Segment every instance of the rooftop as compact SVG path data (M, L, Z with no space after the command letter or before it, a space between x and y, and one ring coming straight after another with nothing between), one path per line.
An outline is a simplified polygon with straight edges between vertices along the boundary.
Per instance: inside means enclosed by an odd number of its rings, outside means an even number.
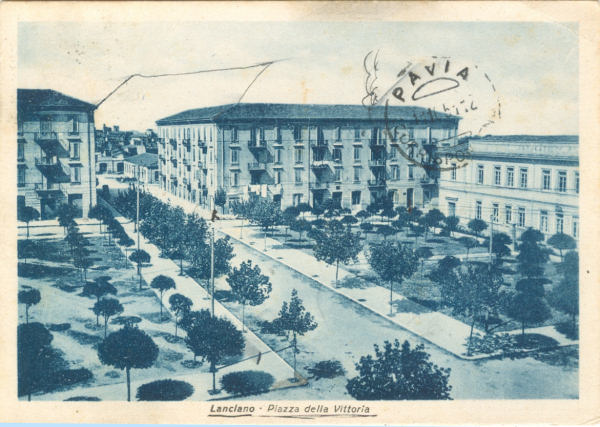
M84 111L94 111L95 105L80 100L69 96L51 89L17 89L17 109L19 113L31 111L46 110L55 108L62 109L70 109Z
M153 168L158 168L158 155L150 153L144 153L125 158L125 161L144 167Z
M460 117L444 113L429 110L423 107L409 106L391 106L387 107L379 106L367 108L361 105L297 104L253 103L236 103L188 110L157 120L157 125L189 124L203 122L222 122L242 120L254 120L258 119L269 120L327 120L331 119L354 120L386 120L386 114L389 120L417 120L421 121L447 119L459 121Z
M567 143L576 144L580 141L578 135L487 135L483 137L476 136L468 139L474 142L480 141L487 142L509 143L511 142L536 143Z

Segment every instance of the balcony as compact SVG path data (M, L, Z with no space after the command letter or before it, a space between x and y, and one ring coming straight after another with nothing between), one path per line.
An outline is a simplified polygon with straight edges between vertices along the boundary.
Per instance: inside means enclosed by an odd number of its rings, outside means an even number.
M46 178L52 181L60 183L66 183L70 182L70 169L57 159L56 160L47 158L35 158L35 164L38 169Z
M386 163L385 159L371 159L373 160L369 160L369 167L374 168L376 168L385 167Z
M333 145L337 147L342 147L344 144L342 140L335 140L334 142L333 140Z
M35 190L38 195L41 199L50 199L57 200L61 199L65 197L65 189L63 185L59 184L48 184L45 186L41 183L35 183Z
M162 145L163 147L165 143L165 142L164 138L158 138L158 144Z
M376 188L385 187L386 183L384 179L372 179L368 180L368 187L372 188Z
M384 139L378 137L375 137L371 138L370 144L369 144L372 149L378 149L385 148L386 144Z
M250 172L265 172L266 170L266 165L265 163L255 162L251 162L249 163L248 164L248 168Z
M316 150L327 150L329 146L328 146L327 142L322 141L318 142L313 141L310 145L311 147L312 148Z
M317 181L318 182L311 183L311 190L316 191L320 191L327 190L330 183L329 182L325 182Z
M57 156L58 157L68 157L69 153L68 148L65 148L59 140L56 132L40 132L35 134L34 139L35 141L41 148L46 154L49 157Z
M175 157L171 157L171 159L170 159L172 163L173 167L177 167L177 159Z
M191 140L189 139L184 139L183 138L182 143L187 150L189 151L191 147Z
M177 142L175 138L171 138L170 137L169 142L174 149L178 148L177 147Z
M249 141L248 143L248 147L249 149L254 151L265 150L267 149L267 144L266 140L262 140L258 141Z
M330 166L330 162L326 160L314 160L311 164L311 168L314 170L323 171L329 168Z

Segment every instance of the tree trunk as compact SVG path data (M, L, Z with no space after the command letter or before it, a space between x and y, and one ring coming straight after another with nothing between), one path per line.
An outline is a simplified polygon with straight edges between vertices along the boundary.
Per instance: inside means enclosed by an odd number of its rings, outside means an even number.
M29 232L29 222L27 222L26 225L27 234L27 238L28 240L30 235Z
M338 286L338 276L339 264L339 260L336 260L336 269L335 284L336 289Z
M394 282L390 281L390 316L394 315L393 314L393 283Z
M243 238L244 221L242 218L241 222L240 235L240 239Z
M126 369L127 393L127 401L130 401L130 369L128 366Z
M29 317L28 314L29 305L26 305L26 323L28 324Z
M212 382L212 386L213 386L212 392L215 394L217 393L216 386L216 365L214 361L211 361Z
M177 337L178 329L178 318L176 314L175 319L175 337Z
M140 268L139 275L139 289L141 292L142 288L142 281L141 270ZM138 263L138 267L139 269L139 265Z
M242 303L242 331L244 334L245 330L245 303Z
M161 290L160 295L160 320L162 323L163 315L162 317L163 309L163 304L162 302L163 298L163 294Z
M472 348L472 339L474 327L475 319L475 315L473 315L473 318L470 327L470 333L469 337L467 353L470 357L471 354Z
M184 275L183 268L183 257L181 257L180 260L180 275L182 276Z
M522 334L524 340L525 330L525 322L522 322Z
M108 317L105 317L104 328L104 337L106 340L107 332L107 327Z
M294 331L293 336L292 344L293 348L293 369L294 379L296 379L296 359L297 345L297 341L296 334Z

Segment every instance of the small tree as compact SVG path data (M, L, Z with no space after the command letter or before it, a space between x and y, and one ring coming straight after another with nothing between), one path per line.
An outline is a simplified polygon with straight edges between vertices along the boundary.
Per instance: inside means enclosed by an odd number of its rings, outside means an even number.
M167 276L163 275L159 275L154 277L150 284L150 287L159 291L160 297L160 318L162 321L163 305L163 298L164 292L171 289L175 289L176 287L175 281L171 278Z
M396 229L389 225L379 225L377 228L377 234L379 234L383 237L384 241L387 240L387 237L392 235L396 233Z
M342 223L350 228L353 224L355 224L359 222L358 220L355 216L349 215L345 215L341 220Z
M556 233L548 239L547 243L555 249L559 250L560 254L561 262L563 261L563 250L571 250L576 248L576 243L575 239L568 235L564 233Z
M41 323L33 322L33 323L22 324L18 325L17 334L17 342L18 388L18 395L28 394L28 401L31 401L31 393L36 390L36 386L42 378L48 375L48 360L47 355L53 336Z
M296 206L289 206L283 211L282 216L282 222L286 227L286 237L288 233L288 230L291 226L296 220L300 212Z
M81 278L85 284L85 282L87 279L87 271L93 264L92 258L88 256L90 253L88 249L82 246L75 247L73 258L73 265L77 268L81 270Z
M96 297L96 304L98 304L101 298L106 295L110 294L115 295L117 294L117 289L109 282L110 278L109 276L100 276L92 282L86 282L83 289L83 295L90 295ZM97 325L99 325L99 316L97 313L96 317Z
M468 228L478 237L481 232L485 230L488 226L486 222L480 219L473 219L468 222Z
M458 217L454 216L449 216L445 218L444 219L445 227L448 231L450 234L451 237L452 233L457 230L458 225L460 221Z
M37 245L35 241L27 239L28 240L17 240L17 253L19 259L24 259L24 263L27 264L28 258L32 258L38 256L41 248Z
M304 203L300 203L296 206L301 214L302 214L303 219L304 217L306 212L311 212L312 208L311 207L308 203L302 202Z
M251 259L241 263L239 268L234 267L227 278L227 281L236 299L242 306L242 332L245 332L245 308L246 304L253 306L261 305L267 299L272 288L269 278L261 273L261 268L257 265L253 266Z
M302 241L303 235L306 232L310 231L312 228L311 223L304 219L297 219L291 223L290 229L299 234L299 241Z
M410 228L415 238L414 248L415 246L415 249L418 243L418 237L422 236L425 232L426 228L424 226L417 223L418 224L411 224Z
M192 395L194 391L194 387L190 384L186 382L177 380L165 379L167 380L159 380L144 384L137 388L136 398L140 401L181 401Z
M424 220L424 225L431 228L433 233L435 233L435 228L439 227L441 222L445 221L445 216L442 212L437 209L432 209L424 216L425 222Z
M59 225L63 227L65 234L68 226L74 223L77 216L77 212L74 206L64 203L58 207L57 212L58 219Z
M362 356L356 366L358 375L348 381L346 388L351 396L358 400L435 400L450 399L451 387L448 383L450 368L441 368L430 361L430 355L424 351L424 345L418 345L412 350L407 340L400 346L399 340L395 340L393 344L385 340L383 348L375 345L375 356Z
M423 277L423 273L424 263L425 261L433 256L433 253L430 247L419 247L415 252L415 253L420 261L421 271L421 277Z
M471 249L476 247L478 246L478 242L474 239L469 237L460 237L458 240L465 248L467 250L467 254L466 258L468 261L469 257L469 253Z
M521 234L520 239L521 242L518 247L519 252L517 256L517 269L520 275L526 277L542 277L544 272L544 267L549 258L547 250L539 245L545 239L543 234L537 230L530 228Z
M366 234L370 233L373 229L374 227L372 223L368 222L362 222L359 227Z
M509 246L512 242L512 240L507 234L503 233L494 233L492 240L492 252L495 256L495 261L497 265L501 265L503 262L503 258L510 255L511 253Z
M224 318L210 316L207 310L208 316L202 316L202 322L194 323L187 331L187 335L185 339L186 344L190 350L194 353L194 357L200 356L207 360L210 364L210 371L213 377L213 386L212 393L216 395L216 375L217 369L216 365L222 361L225 357L237 356L242 354L245 346L243 335L230 321Z
M306 333L315 329L318 325L311 314L305 310L302 300L298 296L297 290L293 288L290 303L284 301L278 317L273 320L273 325L276 332L283 332L289 337L290 332L292 336L291 342L293 350L293 367L294 373L296 376L296 354L298 354L297 337L302 336Z
M142 290L142 275L141 277L142 265L144 263L149 263L151 259L150 255L146 251L139 249L140 250L135 250L130 254L129 259L133 262L137 264L137 271L139 278L139 289Z
M371 216L371 214L365 210L360 210L360 211L356 213L355 217L359 219L361 223L362 224L365 220Z
M32 288L28 289L22 290L18 292L18 302L25 305L26 313L26 323L29 324L29 308L34 305L37 305L41 300L41 295L38 289Z
M123 307L117 299L113 298L103 298L96 302L92 310L96 316L96 317L101 316L104 318L104 339L107 335L107 326L109 318L123 312Z
M273 227L280 224L282 219L282 214L278 205L272 201L267 199L257 199L253 206L251 217L252 222L260 226L264 233L264 244L266 250L266 242L267 232Z
M571 316L573 330L575 330L577 325L577 316L579 312L579 258L577 252L571 251L566 254L558 269L562 276L560 282L554 286L549 299L550 303L559 310Z
M224 207L227 201L227 195L226 191L222 188L218 188L215 194L214 201L215 205L220 206L222 210L222 213L224 213Z
M119 240L119 244L125 248L125 264L127 267L128 252L128 248L129 248L135 245L135 241L128 236L129 235L125 235Z
M394 283L400 284L403 280L410 277L416 272L418 265L418 258L415 252L399 243L385 242L371 245L367 258L371 267L380 278L380 279L388 284L390 291L390 317L393 313L393 293Z
M40 215L38 211L34 208L29 206L25 206L18 210L18 220L26 223L27 239L29 239L29 222L39 219Z
M315 241L313 248L314 254L317 260L324 261L330 265L336 264L335 286L337 287L338 282L339 262L345 265L351 261L356 262L358 255L362 249L362 244L359 233L352 233L351 230L343 226L341 222L337 221L330 221L323 230L315 231L313 234Z
M108 335L106 339L99 344L98 349L98 355L102 364L109 365L121 370L126 370L127 396L127 400L130 401L130 373L131 369L143 369L151 367L157 359L159 350L152 338L142 331L135 327L126 326L121 329Z
M191 308L193 304L192 300L181 294L177 293L171 295L169 299L170 308L174 312L175 316L175 335L177 338L177 328L180 320L186 313L190 312Z

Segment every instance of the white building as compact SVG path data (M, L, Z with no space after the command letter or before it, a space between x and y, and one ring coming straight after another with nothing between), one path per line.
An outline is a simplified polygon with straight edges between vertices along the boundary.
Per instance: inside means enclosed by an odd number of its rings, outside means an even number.
M159 183L158 159L158 155L150 153L144 153L129 157L124 160L124 175L128 177L137 179L144 186Z
M441 171L439 196L440 210L445 214L459 217L463 226L471 219L478 218L487 222L494 220L494 230L508 233L513 239L529 226L538 229L548 237L558 232L563 232L578 239L579 232L578 199L579 187L578 136L537 136L515 135L511 136L488 136L481 138L473 138L468 141L471 157L462 167Z

